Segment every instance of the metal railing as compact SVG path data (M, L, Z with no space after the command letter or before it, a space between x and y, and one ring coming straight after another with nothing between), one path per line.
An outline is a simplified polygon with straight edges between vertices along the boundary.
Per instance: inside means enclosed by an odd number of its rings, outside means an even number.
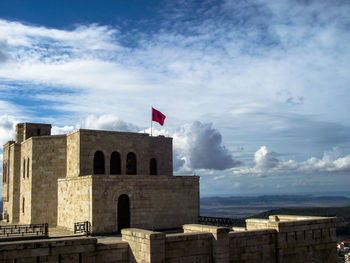
M229 227L235 226L240 227L245 226L245 221L244 219L234 218L225 218L217 217L203 216L199 216L198 221L199 224L210 225L218 226Z
M90 230L91 226L89 221L86 221L82 222L78 222L74 223L74 234L79 233L83 233L87 235L91 234L90 233Z
M30 236L41 237L48 237L48 223L44 223L42 224L38 224L18 225L8 225L4 226L4 225L0 226L0 238L7 237L5 238L12 237L26 237Z

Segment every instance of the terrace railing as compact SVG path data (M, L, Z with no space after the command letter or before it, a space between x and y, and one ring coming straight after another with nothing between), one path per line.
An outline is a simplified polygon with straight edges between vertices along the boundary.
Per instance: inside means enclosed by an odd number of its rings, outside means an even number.
M42 224L38 224L18 225L0 225L0 238L7 238L26 237L31 237L29 236L38 237L48 237L48 225L49 224L46 223Z
M232 218L215 217L205 216L199 216L198 221L199 224L210 225L226 227L231 227L235 226L240 227L245 226L245 221L244 219Z
M82 233L88 235L90 234L90 230L91 226L89 221L85 221L83 222L78 222L74 223L74 234L78 233Z

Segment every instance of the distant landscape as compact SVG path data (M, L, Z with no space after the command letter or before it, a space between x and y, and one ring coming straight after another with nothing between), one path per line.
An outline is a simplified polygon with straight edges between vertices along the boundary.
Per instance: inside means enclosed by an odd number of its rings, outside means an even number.
M316 216L337 217L337 236L338 240L350 240L350 198L342 196L319 196L297 195L278 195L274 196L270 195L269 196L247 197L215 197L201 198L201 215L204 216L239 218L243 219L248 218L268 218L269 215L278 214Z
M337 217L337 236L339 240L350 240L350 198L342 196L319 196L297 195L264 195L266 196L248 197L211 197L201 198L201 203L200 207L201 211L201 216L208 216L221 217L238 218L243 220L247 218L268 218L269 215L278 214L316 216ZM2 211L2 200L0 200L0 211Z
M201 215L221 217L239 218L243 218L262 213L270 210L284 208L302 208L339 207L350 206L350 198L342 196L320 196L298 195L264 195L266 196L248 197L211 197L201 198Z

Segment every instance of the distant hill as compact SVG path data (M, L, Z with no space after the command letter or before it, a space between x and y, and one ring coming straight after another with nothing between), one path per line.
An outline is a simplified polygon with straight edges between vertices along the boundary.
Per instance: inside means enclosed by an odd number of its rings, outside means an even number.
M247 217L270 210L284 208L302 208L325 207L337 207L350 206L350 198L342 196L322 196L300 195L263 195L265 196L249 197L211 197L201 198L201 215L238 218Z
M342 196L320 196L298 195L262 195L264 196L250 197L243 196L233 197L211 197L201 198L201 205L230 205L234 204L236 205L240 204L244 205L251 204L267 204L285 202L293 203L326 202L350 202L350 198Z
M322 207L312 208L292 209L288 209L284 208L280 209L277 209L266 211L249 217L252 218L267 218L271 215L275 214L296 215L315 216L336 217L338 218L338 221L350 221L350 206L345 206L347 207Z
M297 195L264 195L266 196L250 197L219 197L201 198L201 216L207 216L224 217L245 219L246 218L267 218L271 215L276 214L313 216L337 217L337 234L338 240L350 240L350 198L342 196L319 196Z

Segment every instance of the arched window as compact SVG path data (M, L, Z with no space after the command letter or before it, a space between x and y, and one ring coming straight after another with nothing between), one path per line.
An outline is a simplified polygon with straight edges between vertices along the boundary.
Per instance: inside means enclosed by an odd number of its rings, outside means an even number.
M30 164L29 166L30 162L30 160L28 157L27 162L27 178L29 178L29 170Z
M23 159L23 179L25 179L25 167L26 163L25 159Z
M135 175L137 171L136 158L135 154L131 152L130 153L129 152L127 156L126 167L126 174L131 175Z
M118 152L114 152L111 154L110 163L110 174L121 174L121 165L120 154Z
M153 157L150 161L150 175L157 175L157 160L154 158Z
M104 155L102 151L96 151L94 155L94 170L93 168L94 174L104 174L105 172L105 168Z

